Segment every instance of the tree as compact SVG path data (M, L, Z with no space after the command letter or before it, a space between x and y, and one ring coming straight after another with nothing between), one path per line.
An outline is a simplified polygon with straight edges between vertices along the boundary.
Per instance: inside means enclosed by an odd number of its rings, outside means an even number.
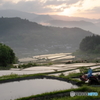
M85 52L96 53L100 53L100 36L98 35L94 35L92 36L88 36L83 39L80 44L80 50Z
M13 63L15 60L15 54L12 49L8 46L4 45L6 44L1 44L0 42L0 66L4 66L5 67L10 64L14 64Z

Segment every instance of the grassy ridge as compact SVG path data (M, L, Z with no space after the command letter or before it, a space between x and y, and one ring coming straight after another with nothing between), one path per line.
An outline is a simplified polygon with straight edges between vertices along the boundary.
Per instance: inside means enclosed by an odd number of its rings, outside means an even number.
M9 75L4 75L0 77L0 81L12 79L23 78L31 77L38 76L44 76L46 74L25 74L21 75L15 74L11 74Z

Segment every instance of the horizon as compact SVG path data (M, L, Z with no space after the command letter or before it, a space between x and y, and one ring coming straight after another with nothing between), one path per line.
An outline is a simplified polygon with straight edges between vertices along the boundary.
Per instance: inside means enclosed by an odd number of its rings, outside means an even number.
M79 17L93 19L99 19L100 17L99 11L100 7L100 0L13 0L15 1L9 0L1 0L0 3L0 10L8 10L10 9L17 10L30 13L43 14L48 15L46 14L53 15L58 15L72 17Z

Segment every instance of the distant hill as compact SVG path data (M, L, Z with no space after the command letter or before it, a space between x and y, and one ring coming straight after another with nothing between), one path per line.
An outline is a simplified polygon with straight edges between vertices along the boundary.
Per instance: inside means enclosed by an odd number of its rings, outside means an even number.
M71 27L69 28L73 27L77 27L82 28L82 29L91 31L91 32L96 34L100 34L100 23L99 25L100 19L92 19L80 17L73 17L57 15L40 15L38 14L25 12L16 10L12 10L8 9L10 10L0 10L0 17L5 17L9 18L14 17L19 17L23 19L28 19L29 21L36 22L43 25L53 26L60 27Z
M15 52L18 57L24 57L42 54L51 53L68 52L72 52L78 48L79 44L84 37L92 35L92 33L88 31L83 30L79 28L65 28L55 27L43 26L34 22L31 22L25 19L17 18L19 17L13 18L6 18L2 17L1 19L0 17L0 42L5 44L9 46L14 49Z
M49 23L50 26L54 26L59 27L57 26L62 27L77 27L81 28L85 30L88 30L96 34L100 34L100 27L98 22L98 25L91 22L86 21L82 20L78 21L71 21L57 20L50 20L52 21L48 21L45 23Z
M56 25L60 26L64 26L62 27L66 26L70 27L75 26L77 27L82 26L88 26L92 25L90 26L95 25L93 23L81 20L82 21L71 21L57 20L53 20L46 22L49 23L52 25L58 26Z
M100 27L100 22L97 22L96 25Z
M70 16L58 15L51 15L52 18L56 20L71 21L78 21L83 20L89 22L95 23L97 21L98 23L99 19L92 19L81 17L74 17L72 16L68 17Z
M16 10L12 10L8 9L10 10L0 10L0 17L6 17L10 18L15 17L19 17L23 19L27 19L34 22L43 22L51 20L53 20L53 18L49 15L37 15L39 14L25 12Z
M51 20L53 20L53 18L49 15L39 15L32 20L35 22L43 22Z
M8 9L10 10L0 10L0 17L9 17L7 18L12 17L19 17L23 19L27 19L31 21L36 17L38 16L38 15L34 13L30 13L16 10L12 10Z
M100 22L100 19L92 19L80 17L70 17L72 16L68 17L70 16L55 15L41 15L33 13L25 12L17 10L9 9L5 9L7 10L0 10L0 17L19 17L23 19L25 19L25 18L31 21L36 21L34 22L39 21L36 19L41 19L43 23L44 20L45 22L44 18L50 19L47 21L52 20L54 20L52 19L57 20L71 21L78 21L82 20L94 23L96 22Z

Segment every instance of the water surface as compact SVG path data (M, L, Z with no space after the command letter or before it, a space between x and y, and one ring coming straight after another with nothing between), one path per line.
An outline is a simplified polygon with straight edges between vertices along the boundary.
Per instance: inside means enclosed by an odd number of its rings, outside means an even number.
M77 88L77 86L73 85L70 83L65 82L63 81L48 79L35 79L31 80L27 80L16 82L12 82L8 83L0 84L0 100L15 100L13 99L29 96L43 93L48 92L59 90L74 88Z

